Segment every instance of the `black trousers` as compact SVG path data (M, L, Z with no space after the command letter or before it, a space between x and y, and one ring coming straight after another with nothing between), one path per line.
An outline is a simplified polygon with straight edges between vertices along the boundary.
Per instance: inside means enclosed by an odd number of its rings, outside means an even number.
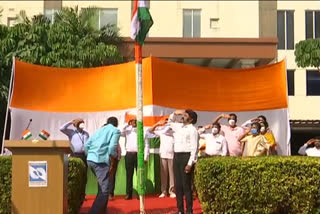
M125 158L126 176L126 194L131 197L132 197L133 185L133 179L134 169L138 170L137 169L137 153L135 152L127 152Z
M178 211L184 213L184 195L186 199L186 203L187 213L193 213L193 208L192 187L192 173L185 173L185 167L187 164L190 157L190 153L174 153L173 165L175 181L176 198L177 202Z
M115 165L114 167L116 168L114 172L114 174L110 175L109 178L109 182L108 186L109 190L108 193L109 191L109 195L114 196L115 183L116 181L115 182L117 168L119 160L117 158L115 161Z

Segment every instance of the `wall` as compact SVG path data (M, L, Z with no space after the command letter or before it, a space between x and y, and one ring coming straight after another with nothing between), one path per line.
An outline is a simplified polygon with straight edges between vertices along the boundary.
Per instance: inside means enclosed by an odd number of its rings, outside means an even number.
M295 62L294 50L278 50L278 61L286 57L287 63L287 69L295 69L294 79L295 78L294 86L295 84L295 96L289 96L289 103L290 119L320 119L320 96L306 96L307 87L306 82L306 69L298 68ZM279 10L294 10L294 36L295 44L301 40L305 40L305 10L309 9L312 10L320 10L320 5L318 1L278 1L277 6Z

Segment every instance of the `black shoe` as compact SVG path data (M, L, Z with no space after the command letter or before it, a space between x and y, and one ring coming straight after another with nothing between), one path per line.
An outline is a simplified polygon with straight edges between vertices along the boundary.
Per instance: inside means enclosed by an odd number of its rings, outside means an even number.
M177 213L173 213L176 214L184 214L184 212L175 212Z
M125 200L131 200L132 198L132 196L128 195L126 195Z

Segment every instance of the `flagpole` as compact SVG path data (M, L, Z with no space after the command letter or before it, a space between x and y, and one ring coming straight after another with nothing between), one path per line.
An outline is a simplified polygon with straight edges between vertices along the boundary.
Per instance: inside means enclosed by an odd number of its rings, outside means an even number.
M136 41L135 46L135 54L136 76L136 94L137 116L137 138L138 146L138 190L140 202L140 213L143 214L145 213L144 204L145 185L144 178L145 171L144 162L144 146L143 113L143 105L142 72L142 47Z
M140 202L140 214L145 214L144 200L144 196L146 191L146 180L144 156L144 144L143 113L143 95L142 60L142 46L148 32L150 28L153 24L153 21L146 4L145 0L134 0L134 5L133 12L131 20L131 37L135 42L135 56L136 78L136 98L137 120L137 139L138 149L137 162L138 168L137 173L138 187L138 191Z
M2 144L0 154L3 155L4 151L4 144L5 138L7 127L7 123L9 111L9 107L11 100L11 93L12 89L13 77L15 70L15 58L13 55L12 62L12 68L10 80L9 87L7 102L6 112L4 125L3 134Z
M144 160L144 146L143 113L143 100L142 77L142 47L136 40L135 45L135 55L136 77L136 98L137 120L137 141L138 147L137 168L138 191L140 203L140 214L145 214L144 198L145 190L145 181L144 177L145 173ZM138 5L138 0L134 0L136 1L134 2L136 9Z

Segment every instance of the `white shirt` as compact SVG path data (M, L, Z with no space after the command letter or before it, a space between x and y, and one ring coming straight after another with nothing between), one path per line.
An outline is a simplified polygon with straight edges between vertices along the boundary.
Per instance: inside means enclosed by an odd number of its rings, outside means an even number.
M190 152L190 157L188 163L189 166L193 165L197 160L198 146L198 137L199 137L197 129L195 128L193 124L188 124L186 125L182 123L176 123L175 120L175 116L176 115L172 114L169 117L168 125L169 125L173 132L174 140L174 152L178 153L181 152Z
M147 136L149 138L161 137L160 138L160 157L163 158L169 159L173 159L174 153L174 139L172 133L170 133L171 128L167 125L165 126L160 126L155 129L154 132L150 132L148 129Z
M71 144L71 150L75 153L84 153L84 145L88 139L89 137L89 136L88 132L84 131L80 132L76 129L72 129L68 127L72 125L72 121L70 121L60 127L60 131L66 135L67 135Z
M226 156L228 151L227 148L227 142L225 138L225 137L220 134L214 135L211 133L207 133L209 134L202 134L201 137L204 137L206 142L206 146L205 153L212 156L214 155L217 156Z
M126 152L136 152L138 151L137 136L137 129L132 127L131 125L127 125L123 127L121 131L121 136L125 137L126 138L126 142L125 146ZM148 157L149 153L149 144L147 139L145 139L144 154L144 160L146 161Z
M298 152L301 155L305 155L313 157L320 157L320 149L315 148L317 147L307 148L308 144L305 144L301 147L300 148Z

